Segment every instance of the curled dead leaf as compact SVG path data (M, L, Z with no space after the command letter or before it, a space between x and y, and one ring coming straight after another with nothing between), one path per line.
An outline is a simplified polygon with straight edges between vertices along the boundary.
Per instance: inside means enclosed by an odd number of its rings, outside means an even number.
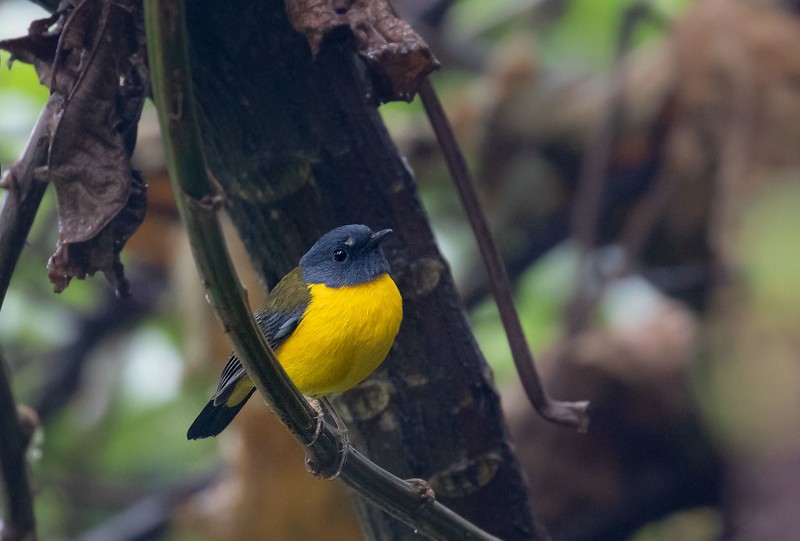
M294 29L305 35L315 56L320 49L324 39L335 29L348 28L355 38L357 51L366 62L372 75L380 101L412 100L425 76L438 67L438 63L425 40L405 21L397 17L387 0L286 0L287 13Z
M129 293L128 282L119 255L125 243L138 228L144 217L146 209L146 183L137 170L133 172L130 196L121 211L97 234L85 241L68 243L59 240L56 251L48 261L48 276L57 294L65 289L72 278L84 279L87 275L91 275L98 270L102 271L108 280L114 287L119 297L127 297Z
M41 84L49 87L51 68L54 61L64 18L63 13L56 13L47 18L36 20L29 25L28 34L22 37L4 40L0 41L0 49L8 51L11 55L8 61L9 68L17 60L34 65Z

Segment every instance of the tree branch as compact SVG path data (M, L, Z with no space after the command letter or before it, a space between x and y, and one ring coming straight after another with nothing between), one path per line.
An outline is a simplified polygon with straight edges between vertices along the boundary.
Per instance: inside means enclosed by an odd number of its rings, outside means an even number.
M206 488L219 476L219 472L213 472L209 475L205 475L178 486L165 489L137 500L131 505L90 530L72 538L71 541L141 541L162 539L169 529L177 508L183 505L198 492Z
M35 414L24 414L18 409L14 400L4 359L0 355L0 442L0 480L2 480L3 522L0 522L0 541L36 541L37 537L32 495L27 474L26 449L36 427Z
M59 6L60 0L29 0L33 3L41 7L51 13L55 12Z
M205 169L205 160L201 145L190 76L184 1L146 0L145 7L148 48L154 95L164 139L168 167L180 212L186 224L197 266L211 303L224 325L244 366L271 408L292 433L306 446L313 462L324 465L335 463L342 444L339 437L326 425L316 434L316 413L290 381L260 332L243 297L243 291L230 262L215 213L220 197L214 193ZM492 540L496 538L484 532L437 502L428 493L411 483L401 480L375 465L348 445L340 477L361 495L431 539Z
M31 134L20 159L9 169L0 182L0 187L5 189L0 207L0 259L3 263L0 267L0 306L2 306L10 281L20 254L24 246L43 196L48 184L46 180L37 176L37 169L46 164L50 132L53 116L58 105L56 100L51 98L44 107Z
M420 87L420 96L443 153L474 233L488 274L488 282L498 308L519 377L528 398L536 410L547 420L586 431L589 423L588 402L564 402L551 399L544 390L534 364L534 359L526 340L513 299L512 291L505 268L494 243L487 223L480 206L466 162L430 80L426 79Z

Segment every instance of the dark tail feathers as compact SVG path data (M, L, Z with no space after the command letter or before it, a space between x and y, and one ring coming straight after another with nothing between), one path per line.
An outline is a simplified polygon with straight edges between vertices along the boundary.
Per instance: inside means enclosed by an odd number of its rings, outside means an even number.
M224 404L214 405L213 399L209 401L188 429L187 434L187 438L191 440L217 436L220 433L226 428L248 400L255 390L255 388L250 392L245 399L233 407L229 407Z

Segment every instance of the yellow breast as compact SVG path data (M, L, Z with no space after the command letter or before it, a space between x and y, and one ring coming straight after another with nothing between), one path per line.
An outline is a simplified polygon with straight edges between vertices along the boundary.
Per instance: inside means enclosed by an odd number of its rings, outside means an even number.
M287 340L276 351L276 356L292 380L301 392L310 396L320 396L347 391L372 373L388 354L402 320L402 300L396 285L388 275L384 274L369 282L353 286L331 288L321 284L312 284L310 288L312 299L299 325Z

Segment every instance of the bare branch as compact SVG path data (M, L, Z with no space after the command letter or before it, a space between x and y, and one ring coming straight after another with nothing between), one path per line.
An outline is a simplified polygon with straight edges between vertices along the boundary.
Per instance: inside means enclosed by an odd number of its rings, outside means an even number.
M0 267L0 306L2 306L11 278L20 254L24 246L43 196L47 187L47 179L36 173L46 164L51 123L57 107L57 100L51 97L42 111L19 161L8 170L0 182L0 187L6 189L0 204L0 259L3 263Z
M59 0L29 0L33 3L38 5L46 10L51 13L55 12L57 9L59 4Z

